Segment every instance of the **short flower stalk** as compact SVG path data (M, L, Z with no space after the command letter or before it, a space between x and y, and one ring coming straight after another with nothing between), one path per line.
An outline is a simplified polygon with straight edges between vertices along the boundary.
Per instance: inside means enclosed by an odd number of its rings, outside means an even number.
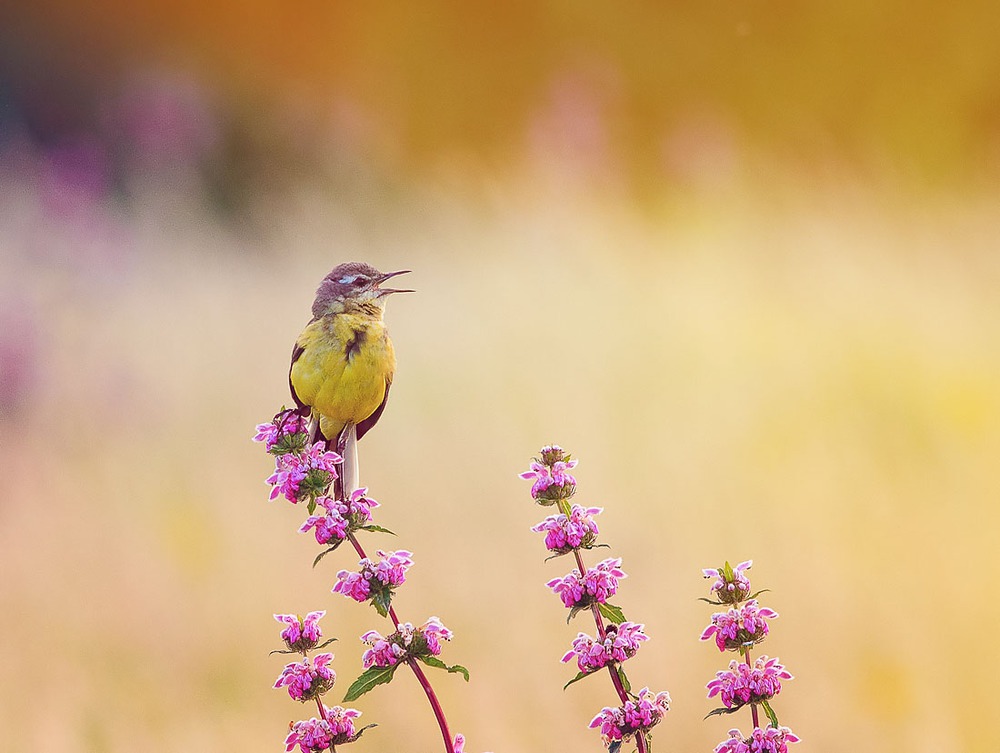
M776 658L760 655L754 660L751 656L752 649L768 637L770 621L779 616L774 610L760 605L756 598L763 590L753 594L747 572L753 565L749 560L732 567L727 561L722 568L702 570L705 577L714 579L710 591L715 598L702 600L728 609L712 614L711 622L702 632L701 641L713 640L720 652L735 652L740 657L730 661L728 668L716 673L716 678L706 685L709 699L718 696L722 706L710 712L709 716L733 714L746 706L750 706L753 728L749 737L744 737L740 729L730 729L729 738L715 747L715 753L787 753L787 745L800 740L788 727L781 726L770 701L781 692L783 682L794 678ZM767 728L761 728L758 709L763 710L768 720Z
M323 549L314 557L313 566L348 540L360 559L356 570L339 570L332 591L359 603L370 603L380 615L390 619L394 630L384 637L374 629L360 637L367 648L363 656L364 671L347 690L343 702L352 702L377 686L391 681L398 666L409 667L426 694L442 735L446 753L457 753L462 736L452 737L444 711L422 667L427 666L468 677L468 670L458 665L448 666L438 657L453 633L435 616L418 627L399 619L391 603L396 590L405 584L409 568L415 563L411 551L377 551L375 559L368 556L357 537L360 531L392 534L373 522L373 511L379 506L365 488L340 490L337 482L342 456L329 450L325 441L310 442L310 425L296 410L281 410L269 424L260 424L254 437L274 457L275 469L266 482L271 485L270 500L282 498L295 505L304 503L308 515L298 532L310 534ZM274 687L285 688L294 701L316 701L319 717L294 723L286 740L286 752L319 753L356 740L366 728L355 732L354 721L361 713L352 709L325 705L321 698L332 689L337 677L329 665L334 655L327 653L309 657L308 653L329 643L320 644L319 620L326 612L310 612L304 619L294 615L275 615L284 626L281 635L286 647L281 653L301 653L302 660L286 665Z
M599 543L599 529L596 519L603 509L570 504L578 484L571 472L578 463L557 445L543 447L521 478L532 481L531 496L537 504L558 510L530 529L545 535L545 545L552 558L572 554L576 567L566 575L548 581L547 585L569 611L568 621L584 610L593 615L597 636L580 632L562 659L564 663L575 662L579 673L563 687L607 669L621 706L604 707L588 725L599 731L610 753L617 753L627 741L634 740L638 753L647 753L651 744L651 731L662 719L671 706L667 691L653 692L646 688L633 695L623 664L636 655L642 643L648 640L643 624L627 621L621 609L610 602L626 575L620 558L606 558L590 568L585 563L582 552L607 545Z

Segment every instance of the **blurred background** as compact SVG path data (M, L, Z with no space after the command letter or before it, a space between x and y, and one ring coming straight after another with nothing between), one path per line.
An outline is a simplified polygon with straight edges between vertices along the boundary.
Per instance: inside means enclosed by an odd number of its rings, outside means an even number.
M362 476L382 505L380 522L400 535L367 546L412 549L417 563L396 605L404 620L438 615L457 633L443 659L470 667L472 683L442 673L432 676L455 731L466 733L469 751L601 750L589 719L616 698L601 678L560 689L576 672L558 661L579 629L543 583L570 570L565 558L547 562L527 484L516 477L543 443L558 442L580 459L578 502L606 507L601 530L629 573L616 602L653 637L628 667L634 685L671 690L675 706L655 735L657 750L710 750L750 714L708 719L704 686L729 659L697 638L711 616L700 568L754 558L753 581L780 615L764 648L797 675L773 705L811 751L996 751L1000 738L989 718L999 657L994 555L1000 528L1000 184L1000 12L994 2L732 2L611 4L554 2L376 4L269 0L155 3L41 1L0 7L0 665L0 749L10 752L280 750L289 720L313 714L270 686L283 664L272 613L327 609L342 692L360 671L361 632L387 626L370 610L328 593L338 570L356 564L345 550L310 568L317 544L296 532L305 511L266 498L270 460L249 437L287 401L287 361L320 279L338 262L359 258L384 269L410 268L415 295L395 297L387 311L400 366L383 421L361 444ZM416 682L404 675L356 704L377 727L356 749L440 751L437 728Z

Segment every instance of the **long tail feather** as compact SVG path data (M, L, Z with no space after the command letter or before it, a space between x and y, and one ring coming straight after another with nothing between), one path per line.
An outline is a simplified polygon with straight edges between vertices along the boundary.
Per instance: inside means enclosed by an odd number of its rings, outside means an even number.
M355 425L349 425L345 430L345 435L342 440L344 449L342 453L343 458L342 471L343 492L346 499L352 492L360 487L360 477L357 434Z

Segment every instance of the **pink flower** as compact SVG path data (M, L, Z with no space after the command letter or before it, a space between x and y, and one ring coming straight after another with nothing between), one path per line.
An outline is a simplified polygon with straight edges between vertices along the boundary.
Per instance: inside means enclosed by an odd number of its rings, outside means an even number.
M291 453L277 456L275 472L265 481L273 486L269 499L273 500L283 494L293 504L297 503L299 485L306 476L307 471L298 455Z
M332 541L342 541L352 532L371 522L373 509L379 505L375 500L367 497L367 487L352 491L350 498L345 502L326 496L317 497L316 503L326 511L320 515L310 515L299 529L299 533L305 533L314 528L318 544L326 544Z
M750 738L744 739L739 729L733 729L729 731L730 738L714 748L714 753L787 753L787 744L799 742L799 738L787 727L774 727L769 725L766 729L755 728Z
M344 504L324 495L316 500L317 504L326 511L324 515L313 515L308 518L299 529L299 533L305 533L314 528L316 541L320 544L326 544L333 539L339 541L346 538L349 525L349 520L342 514L347 508Z
M333 732L328 722L322 719L312 718L308 720L295 722L291 725L289 735L285 738L286 753L293 751L297 745L302 753L319 753L323 751L328 751L333 740Z
M290 697L295 700L306 701L316 698L329 690L334 684L336 677L335 672L326 666L333 658L333 654L326 653L317 655L311 665L309 658L305 658L300 662L287 664L273 686L275 688L287 687Z
M319 442L298 452L289 452L277 455L275 473L266 480L273 486L270 499L283 495L294 504L303 500L315 500L326 494L332 481L337 477L336 465L343 461L337 453L326 450L323 442Z
M758 703L771 698L779 693L781 689L780 680L794 679L792 675L779 663L777 658L770 659L765 654L754 661L752 666L736 660L731 661L728 670L717 672L716 679L707 684L709 698L719 694L721 701L726 708L737 708L749 703Z
M581 608L589 606L593 603L604 603L617 592L618 581L627 576L621 568L621 558L609 558L588 569L587 573L581 577L577 569L562 578L549 581L546 585L558 594L567 608Z
M285 629L281 631L280 636L290 650L304 652L312 649L318 644L322 635L318 622L326 614L325 610L307 613L306 619L302 620L296 615L273 615L276 620L286 625Z
M418 631L426 642L426 648L428 653L434 656L440 655L442 648L441 641L450 641L453 635L451 631L442 623L438 617L432 616L428 620Z
M573 644L573 648L561 658L564 663L576 658L579 670L585 673L596 671L614 662L623 662L635 655L641 642L649 639L643 632L644 625L629 622L625 622L619 625L609 625L604 641L598 641L583 633L579 633Z
M643 688L636 697L618 708L606 707L591 721L589 728L599 728L606 743L627 739L638 732L645 732L657 724L669 709L671 700L667 691L661 691L654 696L648 688Z
M751 585L749 580L744 573L752 567L752 560L747 560L732 568L727 561L721 569L703 568L704 578L716 578L710 589L721 602L733 604L744 600L750 595Z
M558 553L566 553L578 548L591 546L597 538L599 531L593 516L600 514L603 508L584 508L579 505L573 505L569 517L562 513L549 516L536 526L532 527L532 531L546 533L545 544L548 550Z
M339 706L329 707L324 706L326 719L312 719L296 722L290 726L291 731L285 741L286 753L291 753L297 745L302 753L318 753L329 750L332 745L338 745L350 742L355 735L354 719L361 717L361 712L356 710Z
M430 617L419 629L410 623L400 624L395 632L385 638L376 631L370 631L361 636L361 640L370 647L362 656L363 667L367 668L372 666L391 667L411 657L438 656L442 650L442 641L450 641L453 633L436 617Z
M773 619L779 615L768 607L761 608L756 600L750 599L740 609L730 608L728 612L713 614L711 624L704 629L700 640L707 640L713 636L720 651L735 650L758 643L764 639L768 633L768 626L764 619Z
M371 562L365 558L359 562L362 567L362 572L354 572L343 570L339 571L337 575L338 581L331 590L335 593L340 593L359 602L363 603L369 599L371 592L370 582L364 568Z
M279 411L270 423L257 425L253 442L264 442L266 450L278 454L302 449L306 445L308 431L307 422L295 409Z
M338 581L331 590L349 597L359 602L363 602L372 598L387 597L392 590L405 582L405 573L413 563L411 552L402 550L387 553L380 550L376 554L381 558L376 564L366 557L359 562L360 572L352 572L344 570L337 573Z
M569 472L578 462L572 459L558 446L552 445L541 448L541 461L535 460L530 465L530 470L519 474L522 479L533 480L531 494L534 499L544 504L550 504L558 499L567 499L575 492L576 480Z
M361 640L370 647L362 656L363 667L367 669L373 666L382 667L392 667L404 660L406 656L406 651L400 644L391 642L376 631L370 631L361 636Z

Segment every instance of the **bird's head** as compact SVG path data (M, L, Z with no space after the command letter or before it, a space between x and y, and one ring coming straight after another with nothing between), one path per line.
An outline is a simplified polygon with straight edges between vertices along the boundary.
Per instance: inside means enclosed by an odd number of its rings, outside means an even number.
M381 287L382 283L396 276L408 273L410 270L382 273L370 265L360 262L347 262L337 266L324 278L317 290L312 312L315 317L374 306L380 311L384 309L387 298L393 293L414 291Z

